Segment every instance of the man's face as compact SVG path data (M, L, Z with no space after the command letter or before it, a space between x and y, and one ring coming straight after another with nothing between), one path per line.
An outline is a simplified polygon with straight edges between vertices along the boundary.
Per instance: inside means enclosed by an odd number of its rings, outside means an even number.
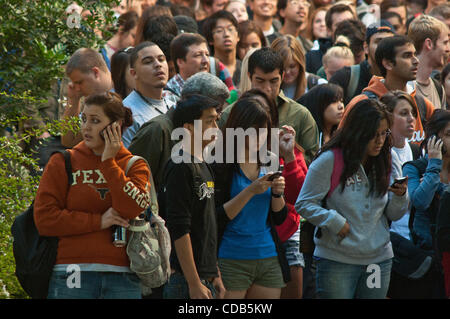
M208 129L216 129L219 127L217 126L218 114L215 108L209 108L202 111L202 115L199 120L201 121L201 126L190 123L184 124L184 127L190 131L191 135L191 145L195 145L195 142L201 140L202 146L202 150L209 144L215 140L215 135L208 135L212 138L204 140L203 137L206 136L205 133Z
M407 13L406 6L400 6L398 7L392 7L388 9L387 8L387 12L392 12L396 13L400 16L402 20L401 23L401 27L399 31L397 32L400 34L405 34L406 30L406 28L405 24L407 20Z
M230 20L224 19L218 19L215 27L212 31L213 41L211 44L214 48L215 51L228 52L236 50L237 44L239 40L238 33L236 28Z
M343 11L345 12L341 12L332 14L332 19L331 17L332 22L332 25L331 34L334 34L337 26L340 22L347 20L354 19L354 16L352 12L350 11Z
M380 41L385 38L394 36L393 35L393 34L389 32L379 32L371 36L368 48L366 45L365 48L366 54L368 55L368 59L371 65L375 65L376 64L375 59L375 52L377 48Z
M400 35L404 35L406 30L406 28L399 17L395 16L387 19L386 19L393 27L396 33Z
M249 3L250 9L253 11L254 15L263 18L271 18L276 14L277 8L277 0L251 0Z
M138 53L138 57L135 64L134 68L130 70L135 79L136 83L140 83L142 85L150 87L159 88L164 88L168 80L168 66L165 55L158 46L154 45L141 49Z
M433 68L436 69L442 68L445 65L450 54L450 48L449 37L447 32L441 32L441 33L435 44L434 44L430 53L431 62L433 63Z
M305 0L288 0L287 4L285 9L280 10L280 15L286 20L290 21L295 24L300 25L306 20L308 15L309 9L309 3Z
M103 76L102 72L99 68L95 67L87 73L82 73L79 69L75 69L70 73L69 77L71 81L76 92L82 96L88 96L94 93L102 92L108 90L107 84L104 80L105 77Z
M260 69L261 68L256 67L253 74L250 78L251 84L252 89L259 89L266 93L268 97L275 101L280 91L280 88L283 78L280 73L280 69L275 69L274 71L267 73Z
M417 79L416 78L417 70L419 61L416 56L416 52L415 48L413 44L408 43L402 46L396 48L395 63L389 61L383 60L383 62L386 62L385 67L388 73L392 73L398 78L403 79L405 82Z
M186 80L191 76L199 72L209 71L209 52L206 43L201 43L199 44L194 44L189 47L185 59L178 59L177 63L182 77Z

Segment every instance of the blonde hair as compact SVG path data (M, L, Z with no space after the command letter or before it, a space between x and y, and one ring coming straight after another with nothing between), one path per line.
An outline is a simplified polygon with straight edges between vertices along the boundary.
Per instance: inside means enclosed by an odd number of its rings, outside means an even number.
M246 54L243 60L242 59L241 70L241 74L240 79L239 88L238 88L241 95L252 88L251 84L251 80L248 75L248 62L250 57L254 52L258 50L257 48L251 48Z
M334 46L327 50L325 54L322 59L322 63L324 67L326 66L331 58L337 58L351 60L353 65L355 62L354 56L350 48L350 42L348 38L342 35L340 35L336 40Z
M428 15L421 15L413 20L410 25L408 31L408 36L413 42L418 55L422 50L424 42L427 38L431 39L434 45L439 38L441 33L448 34L448 29L447 25L438 19Z
M291 59L296 62L299 66L299 74L297 80L297 85L294 97L295 101L302 96L305 92L306 86L306 75L305 70L306 60L301 46L298 40L294 36L290 35L285 35L275 39L271 44L271 48L275 51L279 53L283 60L284 66L285 68L287 62Z

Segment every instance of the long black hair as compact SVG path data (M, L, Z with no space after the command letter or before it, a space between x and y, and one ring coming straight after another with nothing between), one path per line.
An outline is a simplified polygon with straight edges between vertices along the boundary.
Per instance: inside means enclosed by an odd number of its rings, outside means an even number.
M344 122L342 127L338 129L333 137L322 148L315 157L317 157L324 152L336 148L342 148L344 167L340 180L342 192L348 178L354 175L358 170L366 154L368 144L375 136L382 120L386 119L390 128L391 124L391 117L382 103L373 99L366 99L356 103L354 107L350 110ZM366 171L370 181L370 193L376 191L376 195L381 197L386 193L389 186L391 167L391 149L392 141L388 135L378 156L373 157L369 156L365 165Z
M311 113L317 124L319 131L323 133L325 125L324 117L324 113L330 104L337 102L342 100L344 96L342 88L338 85L330 83L324 84L316 85L299 99L298 98L297 102L305 106ZM332 127L331 134L337 129L337 125Z
M231 185L232 178L235 173L240 174L240 166L238 162L238 154L241 154L244 150L238 150L237 136L233 134L234 135L229 136L226 128L237 129L242 129L245 131L250 128L254 128L258 130L260 128L266 127L268 132L267 139L268 150L270 147L271 139L270 134L272 126L271 116L261 100L254 97L245 97L239 99L234 105L226 122L222 129L223 139L223 164L219 164L220 170L223 174L222 177L228 189ZM233 163L226 163L227 155L227 143L234 143L233 152ZM257 151L258 167L262 166L260 161L259 150L249 150L250 152ZM234 138L234 142L230 140Z

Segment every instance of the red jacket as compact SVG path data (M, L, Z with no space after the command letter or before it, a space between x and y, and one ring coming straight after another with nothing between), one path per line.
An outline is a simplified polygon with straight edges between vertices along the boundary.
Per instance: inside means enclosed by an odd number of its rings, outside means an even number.
M280 225L275 227L280 238L281 242L284 242L290 238L299 228L300 220L301 216L296 211L294 206L306 176L307 168L304 158L299 146L296 144L294 151L296 160L286 164L285 165L282 176L285 178L285 192L284 192L286 207L288 210L287 216L284 222ZM280 158L280 164L284 164L283 158Z

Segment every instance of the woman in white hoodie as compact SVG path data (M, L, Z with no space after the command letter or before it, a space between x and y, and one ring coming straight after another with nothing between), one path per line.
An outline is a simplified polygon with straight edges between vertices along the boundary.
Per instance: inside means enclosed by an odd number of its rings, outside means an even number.
M393 253L390 238L388 220L399 220L405 212L408 204L406 183L391 186L391 140L389 136L391 119L383 104L373 99L367 99L357 103L349 113L347 119L329 142L325 145L310 166L302 189L295 206L299 213L317 227L314 238L316 246L314 253L317 263L317 293L320 298L385 298L389 284Z

